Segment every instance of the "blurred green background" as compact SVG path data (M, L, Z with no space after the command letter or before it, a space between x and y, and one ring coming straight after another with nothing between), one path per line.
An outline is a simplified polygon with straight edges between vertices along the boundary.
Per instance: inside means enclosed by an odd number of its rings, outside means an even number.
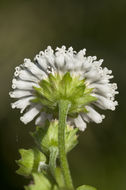
M76 186L83 184L89 184L95 186L100 190L126 190L126 117L125 115L126 103L125 99L126 95L126 87L125 83L126 73L126 0L61 0L19 0L15 1L11 0L0 0L0 184L0 189L5 190L22 190L24 184L29 183L24 178L15 174L16 167L15 160L19 159L18 148L29 148L33 143L32 139L29 134L29 130L34 130L34 122L26 126L19 121L19 110L12 111L10 107L10 99L8 93L11 89L11 82L15 66L21 64L26 57L33 59L40 50L44 50L49 44L54 48L61 45L72 46L76 51L87 47L87 55L97 55L98 58L104 58L104 65L113 70L113 73L115 77L113 81L118 83L120 93L117 98L119 105L115 112L110 111L106 111L106 118L102 124L97 125L93 123L89 125L85 132L79 137L79 145L73 150L69 156L69 160L73 178Z

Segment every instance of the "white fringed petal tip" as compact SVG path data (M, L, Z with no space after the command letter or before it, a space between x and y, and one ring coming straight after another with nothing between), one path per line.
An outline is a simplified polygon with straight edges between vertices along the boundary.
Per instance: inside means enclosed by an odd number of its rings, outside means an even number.
M63 74L69 71L72 77L72 74L80 76L80 79L86 79L86 84L89 88L93 88L91 95L96 97L97 101L86 106L88 113L80 113L77 118L68 118L68 122L70 122L80 129L82 131L84 131L88 122L92 121L96 123L101 123L105 116L98 113L94 108L96 106L104 110L107 109L111 110L115 110L115 107L119 104L115 100L115 95L118 94L117 87L116 83L110 83L110 79L113 79L112 71L107 69L106 67L103 68L101 67L103 60L97 60L96 56L91 57L91 56L85 57L86 49L81 50L78 52L74 51L71 46L67 51L65 45L60 48L57 47L55 52L49 45L46 50L41 52L35 56L33 63L30 59L24 59L24 63L15 68L14 77L12 81L12 85L13 91L9 93L10 97L18 99L17 101L11 104L12 108L17 108L21 110L21 114L26 109L26 113L20 118L22 122L26 124L34 119L38 115L39 115L35 122L36 125L41 125L47 119L52 120L52 114L48 114L44 112L41 113L42 106L30 101L35 98L33 86L39 87L39 82L44 79L47 78L50 73L54 74L58 72Z

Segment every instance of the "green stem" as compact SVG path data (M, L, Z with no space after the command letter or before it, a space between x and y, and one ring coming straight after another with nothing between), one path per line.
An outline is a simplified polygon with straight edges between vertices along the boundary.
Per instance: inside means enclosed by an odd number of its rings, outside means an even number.
M56 161L58 154L58 148L56 147L51 147L50 149L50 153L49 164L51 172L55 180L56 177L55 175L56 165Z
M67 189L72 190L74 189L71 176L68 163L66 155L65 146L65 133L66 121L68 110L69 110L70 102L66 100L60 100L59 103L59 120L58 137L58 142L59 150L60 162L62 171L64 178L64 179L66 186Z

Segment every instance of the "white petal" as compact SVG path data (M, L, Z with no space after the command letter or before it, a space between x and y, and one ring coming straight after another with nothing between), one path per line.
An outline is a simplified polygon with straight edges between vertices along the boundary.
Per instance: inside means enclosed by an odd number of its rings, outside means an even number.
M37 60L38 64L42 67L42 69L46 71L48 66L48 64L46 58L44 56L40 56L43 55L41 54L45 52L40 52L39 55L36 55L35 60Z
M70 70L74 70L75 69L75 65L73 61L73 57L70 56L66 54L65 57L65 63L63 69L66 71Z
M78 117L74 119L74 122L77 128L78 128L82 131L84 131L86 128L86 124L80 115L78 115Z
M100 61L96 60L97 59L96 55L94 58L95 58L92 64L94 68L98 68L96 69L100 68L100 67L102 64L104 60L102 59L98 60Z
M12 82L12 88L15 89L16 88L24 90L33 90L33 86L39 87L39 85L37 83L25 81L13 79Z
M89 56L88 57L84 57L83 62L83 69L86 71L88 71L92 69L92 63L96 58L96 56L93 57Z
M64 55L60 54L62 55L56 56L55 61L58 68L62 68L64 66L65 62Z
M47 168L47 166L45 162L46 161L40 161L38 165L38 170L36 170L40 173L44 168Z
M46 76L45 72L38 67L38 66L33 63L28 59L24 59L24 65L29 71L40 79L40 80L46 77Z
M110 82L111 81L107 78L103 77L101 78L96 82L99 84L106 84Z
M32 92L31 91L19 90L15 90L10 92L9 93L10 97L13 98L21 98L27 96L31 96L32 94Z
M95 92L104 96L108 97L112 97L119 92L117 90L116 92L117 86L115 83L111 84L110 83L108 84L103 84L93 83L89 85L89 88L94 88L93 92Z
M76 57L81 60L83 60L84 57L86 53L86 49L82 49L84 50L80 50L77 54Z
M95 95L98 99L94 104L101 108L102 109L109 109L113 111L115 110L115 106L119 104L118 103L117 101L113 101L110 99L108 99L104 97L99 95Z
M48 118L49 120L53 117L52 116L51 114L47 114L44 112L42 112L40 116L36 119L35 124L38 125L42 125Z
M86 115L88 114L82 113L81 115L84 121L86 121L88 124L90 121L90 120L88 116Z
M50 47L52 46L48 46L46 50L45 51L45 56L47 60L51 66L54 66L54 50Z
M86 114L89 118L89 119L95 122L96 123L101 123L102 121L105 117L104 115L100 115L99 113L89 106L86 106L86 108L89 112Z
M83 62L78 59L75 58L72 62L74 63L72 64L71 65L71 70L75 69L73 70L78 71L82 70L82 68ZM73 65L73 69L72 67Z
M98 81L96 80L100 79L101 75L100 71L96 70L97 69L93 69L89 71L90 72L85 73L85 77L93 82L94 81Z
M26 124L33 120L36 115L38 115L39 111L40 113L41 107L40 105L36 105L36 106L30 108L20 119L24 124Z
M75 70L75 65L72 60L67 60L65 66L64 65L65 71L70 71L68 70L72 71L70 70Z
M21 109L20 113L21 113L25 110L27 106L31 104L30 100L34 99L35 97L32 96L32 97L23 98L11 104L12 108L15 109L16 108Z
M84 60L82 64L82 67L85 72L90 70L92 65L92 64L85 60Z
M63 48L58 48L57 46L56 50L57 52L55 54L55 61L58 68L62 68L64 66L65 62L65 61L66 47L64 46L61 47Z
M20 79L28 81L39 82L39 80L34 76L26 70L19 70L21 71L17 71L13 74L16 76L19 76L20 78Z

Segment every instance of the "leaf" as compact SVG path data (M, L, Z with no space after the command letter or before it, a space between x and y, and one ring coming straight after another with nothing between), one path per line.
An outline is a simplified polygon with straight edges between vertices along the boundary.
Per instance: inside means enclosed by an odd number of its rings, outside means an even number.
M78 144L77 135L76 135L78 131L78 128L71 128L67 126L66 129L67 127L66 132L66 138L65 136L66 140L67 144L66 142L66 149L68 153L70 151Z
M21 159L15 162L19 165L20 168L16 171L17 174L25 176L29 176L31 174L34 163L34 153L32 149L27 150L23 149L20 149L19 152L21 156Z
M65 184L62 172L61 173L61 168L57 167L55 171L55 173L56 181L60 188L62 188L66 185Z
M45 154L49 154L49 149L52 147L58 147L58 122L59 121L55 120L48 123L43 127L37 127L35 132L34 132L31 134L37 144L42 150ZM65 136L65 140L66 152L68 152L76 146L78 142L77 140L77 136L76 134L78 130L77 128L73 128L67 125L66 129L65 130L66 135Z
M32 132L30 133L33 138L34 138L35 142L36 143L38 147L40 147L41 150L45 153L46 153L50 150L47 150L46 146L42 145L42 140L46 134L48 129L49 123L46 123L45 126L41 127L36 127L36 131L34 132Z
M49 150L51 146L55 146L58 147L58 122L56 121L51 122L50 124L48 123L45 127L41 128L42 127L37 127L35 132L32 133L32 135L39 146L40 146L44 153L48 154L49 152Z
M79 187L75 190L98 190L96 188L88 185L83 185Z
M32 150L34 151L34 163L33 167L32 172L42 172L40 171L46 167L45 161L46 163L46 158L44 154L37 149Z
M33 184L26 186L25 185L25 190L52 190L52 186L49 180L48 181L48 177L47 179L42 173L33 173L32 175L34 180L34 184Z
M39 172L40 168L41 170L40 165L42 168L42 163L44 167L46 160L46 159L45 155L38 150L36 149L27 149L29 150L24 149L20 149L19 152L21 155L21 159L15 162L19 165L19 169L16 172L17 174L25 176L29 176L33 173L31 172Z

